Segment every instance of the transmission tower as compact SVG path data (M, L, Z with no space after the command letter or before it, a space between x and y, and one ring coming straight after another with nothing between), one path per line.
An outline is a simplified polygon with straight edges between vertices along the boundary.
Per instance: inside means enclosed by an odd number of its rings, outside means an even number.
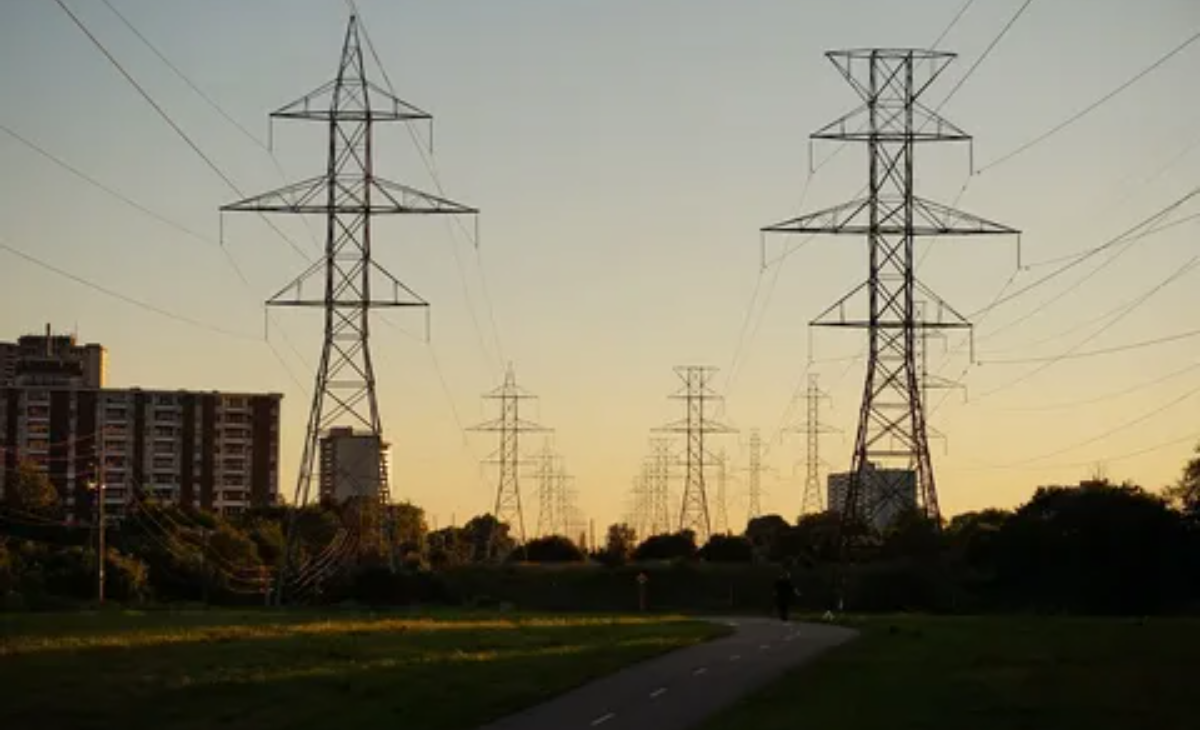
M763 470L762 460L763 452L761 437L758 429L752 429L749 438L749 463L747 468L748 476L748 513L747 522L762 516L761 499L761 474Z
M557 463L558 459L548 438L536 459L537 465L536 475L538 482L539 509L536 534L541 537L564 533L556 532L561 521L560 516L562 500L559 488L561 484Z
M680 530L691 529L701 542L706 541L712 532L712 524L705 480L706 468L715 460L706 449L706 436L710 434L730 433L734 430L707 417L705 404L722 399L709 385L716 368L701 366L675 367L675 372L684 382L683 389L669 397L685 401L686 416L681 420L655 430L660 432L683 433L686 437L685 475L683 497L679 525Z
M498 465L498 479L494 513L496 520L515 528L518 542L523 544L526 540L520 489L520 468L529 462L521 458L519 442L521 433L546 432L550 430L520 416L520 403L536 397L516 385L514 372L510 363L506 371L504 383L482 397L500 402L500 416L493 420L471 427L472 431L499 433L499 444L497 450L484 462Z
M376 122L404 122L433 119L430 115L368 81L357 16L350 15L336 77L300 99L270 114L271 118L317 121L328 128L326 173L221 207L221 211L318 215L325 217L324 254L299 276L267 301L267 305L324 308L324 335L294 499L295 506L308 504L321 438L331 427L350 425L382 443L383 430L376 395L376 382L369 343L371 308L428 307L428 303L384 269L372 257L372 219L379 215L416 214L477 214L476 210L376 176L373 159L373 127ZM391 502L387 471L381 467L377 495L384 507ZM289 529L287 555L281 578L291 569L295 551L295 529Z
M670 530L670 488L672 457L670 440L666 438L652 438L650 442L652 453L646 462L647 472L646 498L647 502L648 528L647 536L663 534Z
M820 438L822 434L835 433L837 429L823 423L820 417L821 402L829 400L829 395L819 388L819 374L810 372L805 396L806 408L806 418L804 424L788 430L806 435L806 473L801 502L801 515L820 512L824 510L823 490L820 478L820 470L823 462L820 456Z
M728 534L730 530L728 517L727 498L728 458L723 448L716 458L715 468L717 473L716 514L715 521L715 533L720 534Z
M811 135L816 139L866 142L868 149L868 183L866 197L764 228L765 233L828 233L867 236L869 247L868 279L815 319L814 326L866 328L868 332L868 359L855 445L842 516L843 525L873 523L878 516L912 505L911 490L915 480L918 505L929 519L941 518L929 449L916 355L918 333L928 328L969 328L971 324L914 277L913 241L920 236L1015 234L1016 230L921 198L914 194L914 150L917 142L968 141L969 136L918 100L955 56L951 53L909 49L857 49L826 54L863 101L858 108ZM936 305L937 317L917 319L914 304L918 291ZM860 308L848 314L847 307L857 304Z
M944 332L926 328L921 330L917 343L918 352L917 359L922 405L926 414L927 430L930 439L937 439L942 441L944 448L947 443L946 436L929 422L935 409L929 406L929 391L961 389L966 394L966 387L961 383L929 372L928 362L929 358L929 340L935 338L943 341L943 346L946 337ZM920 301L915 304L919 319L923 319L927 303Z
M629 499L629 503L622 520L626 524L632 527L638 535L643 535L648 521L648 502L647 495L649 466L643 462L641 472L633 479Z

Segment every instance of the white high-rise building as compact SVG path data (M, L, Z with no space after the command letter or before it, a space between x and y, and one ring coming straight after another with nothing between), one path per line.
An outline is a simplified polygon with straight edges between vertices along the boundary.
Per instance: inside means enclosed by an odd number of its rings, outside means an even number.
M391 446L379 437L368 433L358 433L349 427L335 427L322 437L320 443L320 495L324 499L342 502L352 497L366 496L378 498L382 479L390 480L389 455Z
M858 514L869 517L869 522L874 529L882 531L892 524L900 515L917 507L917 486L915 469L879 469L873 464L868 464L867 472L858 487ZM829 511L841 512L848 498L848 492L852 473L835 473L827 477Z

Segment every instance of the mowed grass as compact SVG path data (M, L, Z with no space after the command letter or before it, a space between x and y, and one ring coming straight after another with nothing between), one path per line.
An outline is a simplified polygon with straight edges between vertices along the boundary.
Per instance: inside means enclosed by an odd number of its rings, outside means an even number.
M1067 730L1194 729L1200 726L1194 668L1200 653L1200 620L1174 619L1024 618L880 618L849 623L864 632L859 638L798 669L704 725L702 730L771 730L836 727L840 730L915 730Z
M726 633L725 627L673 617L562 617L472 614L420 617L395 614L324 614L265 612L121 613L0 616L0 728L249 729L387 726L436 730L465 730L535 703L634 662Z

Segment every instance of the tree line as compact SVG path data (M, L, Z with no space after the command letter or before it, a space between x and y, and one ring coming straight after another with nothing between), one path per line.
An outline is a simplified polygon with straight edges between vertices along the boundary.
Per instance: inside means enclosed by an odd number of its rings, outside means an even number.
M777 514L752 519L741 534L715 534L701 545L690 531L639 537L626 523L609 526L604 544L589 551L567 536L545 536L518 545L508 526L485 514L463 524L430 531L422 508L408 503L384 507L367 500L253 510L229 517L137 498L108 530L104 557L106 598L121 602L266 603L280 586L289 602L306 603L354 601L376 604L423 602L461 603L498 598L533 608L552 600L554 609L607 607L605 592L633 595L626 586L638 573L650 575L654 585L671 585L673 605L681 607L754 592L784 568L801 588L803 606L821 611L843 599L852 610L1013 611L1143 614L1200 609L1200 456L1186 463L1179 481L1157 495L1132 484L1092 480L1076 486L1047 486L1014 510L987 509L935 524L916 513L903 516L882 532L863 535L866 548L843 554L840 516L830 513L806 515L792 522ZM68 525L56 490L36 468L22 464L0 508L0 605L14 609L77 605L97 596L98 570L95 524ZM520 580L498 581L487 572L516 576L527 567ZM297 531L290 557L285 536L288 530ZM536 565L567 569L537 572ZM286 562L286 581L278 580Z

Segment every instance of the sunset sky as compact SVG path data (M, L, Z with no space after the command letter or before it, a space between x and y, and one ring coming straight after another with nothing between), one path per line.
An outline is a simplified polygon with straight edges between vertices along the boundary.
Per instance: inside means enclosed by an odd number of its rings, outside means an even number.
M823 455L836 469L848 466L861 389L864 332L808 329L808 322L867 276L864 241L846 237L819 238L780 258L797 240L768 238L764 271L759 228L851 198L866 181L865 149L814 142L815 165L838 153L809 180L809 134L855 107L858 99L823 53L843 47L928 47L956 15L962 0L564 2L560 0L429 2L360 0L364 20L400 96L435 115L434 158L448 196L481 209L479 250L447 219L391 219L377 226L375 248L379 262L433 304L430 346L422 315L388 315L396 327L377 322L373 342L386 435L393 444L394 494L422 504L441 525L491 509L495 477L478 463L494 448L491 438L462 428L495 416L481 399L512 361L520 384L541 397L531 417L552 428L584 510L601 528L621 516L653 428L682 416L674 365L719 366L715 385L728 396L724 419L741 431L721 441L738 466L745 466L748 430L759 427L770 446L764 508L795 517L803 478L804 438L781 431L804 415L789 403L811 370L833 397L826 418L846 434L823 440ZM250 282L244 285L218 247L220 206L240 198L154 112L53 2L9 2L0 14L0 124L159 215L201 235L185 234L91 186L0 130L0 242L129 297L227 331L191 326L101 294L0 250L0 340L39 330L47 323L108 347L112 386L284 392L281 492L292 494L320 338L319 310L276 310L268 335L300 387L264 341L263 302L308 265L258 218L226 216L224 246ZM989 166L1119 86L1200 29L1196 0L1072 0L1031 4L941 112L975 137L973 178L967 144L921 147L917 160L918 191L1019 229L1025 270L1015 276L1016 241L1000 238L939 240L920 271L921 279L961 312L972 313L1052 271L1057 258L1101 244L1194 189L1200 176L1199 42L1083 118L1022 153ZM1200 337L1108 355L1038 362L1069 350L1101 350L1200 328L1200 281L1192 269L1200 218L1091 260L989 312L978 325L974 368L958 333L930 343L931 369L968 385L966 393L933 394L933 454L944 513L1019 504L1040 484L1074 482L1096 471L1156 488L1172 481L1200 436ZM68 5L242 192L254 195L285 182L265 148L268 113L333 78L348 12L342 0L110 0L113 5L257 141L214 112L100 2L69 0ZM997 36L1024 0L976 1L940 45L961 55L924 99L935 108ZM274 125L273 153L289 182L323 172L325 147L320 126L284 122ZM378 175L437 192L404 127L377 126ZM311 257L319 224L279 215L277 225ZM745 520L745 479L730 484L730 516ZM536 523L533 479L525 479L527 527ZM1198 198L1163 222L1200 214Z

